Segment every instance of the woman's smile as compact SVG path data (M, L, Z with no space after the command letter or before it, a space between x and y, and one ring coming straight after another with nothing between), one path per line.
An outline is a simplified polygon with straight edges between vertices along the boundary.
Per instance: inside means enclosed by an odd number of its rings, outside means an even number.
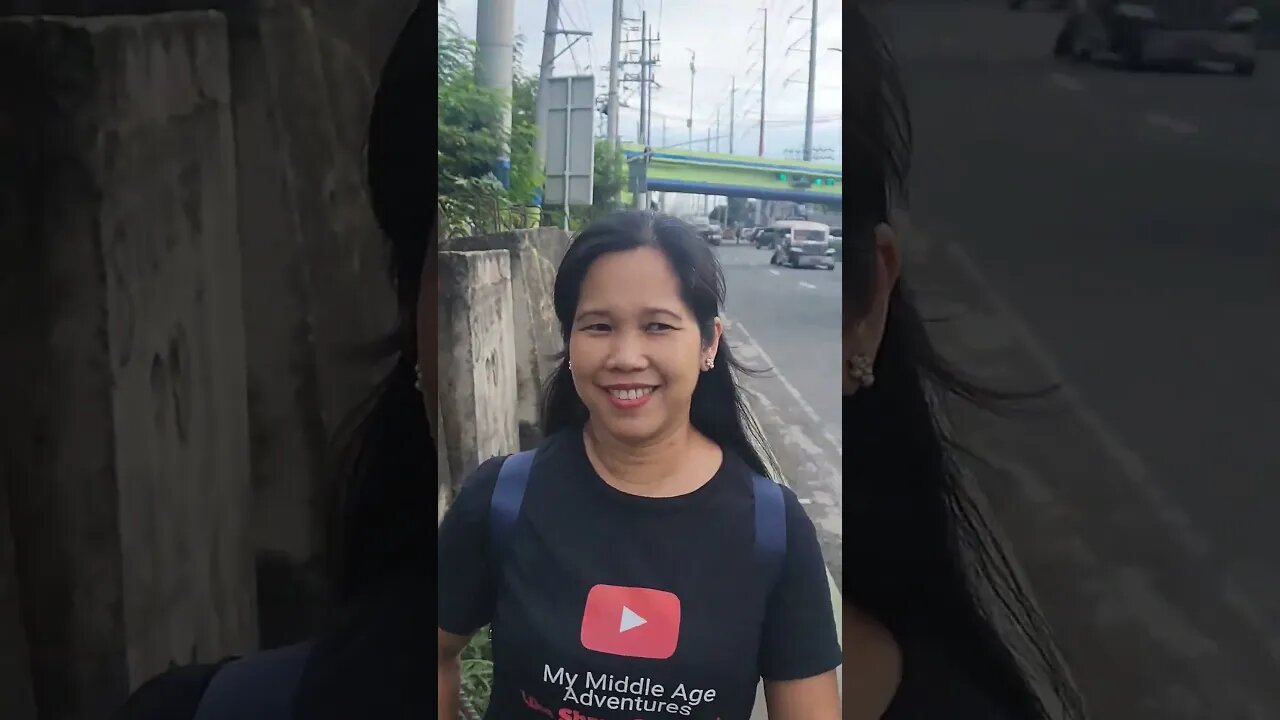
M629 383L627 384L613 384L603 388L607 394L613 406L618 409L625 410L637 409L647 404L651 394L661 386Z

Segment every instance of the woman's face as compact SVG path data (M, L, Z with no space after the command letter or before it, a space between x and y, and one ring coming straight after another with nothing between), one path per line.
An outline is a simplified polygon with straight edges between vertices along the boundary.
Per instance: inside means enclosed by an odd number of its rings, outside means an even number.
M722 329L718 318L712 335L704 344L694 315L679 294L679 281L663 252L650 246L606 254L592 263L584 279L569 339L568 356L577 393L589 410L592 425L619 439L635 443L650 439L688 422L692 394L707 359L715 356Z

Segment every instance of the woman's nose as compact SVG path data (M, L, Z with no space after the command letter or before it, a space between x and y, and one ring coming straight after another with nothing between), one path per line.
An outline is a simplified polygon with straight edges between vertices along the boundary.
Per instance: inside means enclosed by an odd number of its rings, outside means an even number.
M612 340L607 362L609 369L626 371L644 368L646 361L643 338L632 332L622 332L615 334Z

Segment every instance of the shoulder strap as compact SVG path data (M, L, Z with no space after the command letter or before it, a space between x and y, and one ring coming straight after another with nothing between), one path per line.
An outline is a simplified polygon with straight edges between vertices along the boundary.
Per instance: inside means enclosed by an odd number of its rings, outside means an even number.
M510 535L518 518L527 486L536 450L529 450L510 455L503 463L499 471L490 506L490 526L491 542L495 555L500 557L505 552Z
M785 502L782 489L775 481L757 474L753 474L754 507L755 517L755 549L767 571L771 589L780 575L786 553L787 541L787 528Z
M310 641L259 653L225 663L211 679L202 696L193 720L291 720L294 714L293 707L296 690L312 646Z

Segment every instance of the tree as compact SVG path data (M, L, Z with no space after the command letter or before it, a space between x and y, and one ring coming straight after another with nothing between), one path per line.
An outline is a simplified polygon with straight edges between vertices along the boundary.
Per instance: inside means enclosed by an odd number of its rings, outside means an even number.
M517 38L510 100L502 92L478 86L475 77L475 45L461 30L445 4L440 2L438 19L438 186L439 199L449 234L456 235L507 228L513 224L512 205L528 205L543 181L534 150L536 131L535 114L536 78L521 69L519 61L523 41ZM504 140L508 145L511 163L508 188L504 189L493 174L495 160L502 151ZM502 131L503 114L508 102L511 106L511 127L508 134Z
M594 170L592 217L599 217L618 210L620 196L628 181L626 162L623 154L609 139L597 139L594 144L594 156L593 160Z

